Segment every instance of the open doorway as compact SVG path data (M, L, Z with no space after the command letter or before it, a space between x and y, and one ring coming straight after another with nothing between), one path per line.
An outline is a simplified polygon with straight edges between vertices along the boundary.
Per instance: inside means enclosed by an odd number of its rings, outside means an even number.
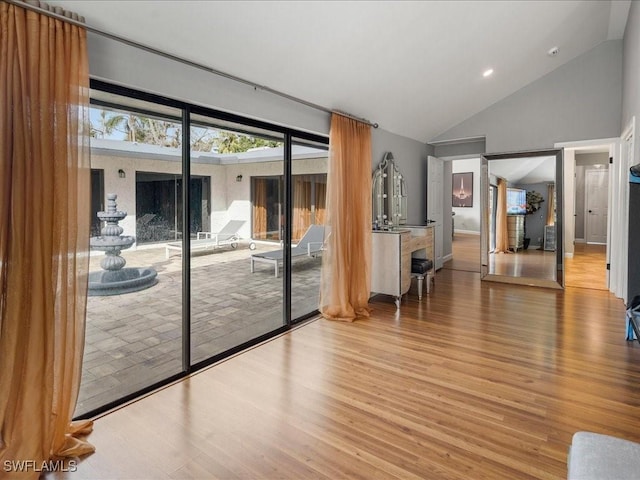
M609 282L607 266L609 262L610 222L609 216L611 192L610 169L615 143L604 141L598 145L592 141L565 147L566 157L566 168L573 171L574 175L565 177L570 184L568 189L572 191L566 203L565 218L574 218L574 225L567 225L567 234L573 237L565 259L565 286L601 290L609 290Z
M445 199L451 206L451 222L452 232L450 253L444 257L443 269L473 272L480 273L480 160L479 156L471 158L463 158L443 159L450 165L451 179L444 180L452 185L451 199ZM464 192L465 201L460 201L460 194Z

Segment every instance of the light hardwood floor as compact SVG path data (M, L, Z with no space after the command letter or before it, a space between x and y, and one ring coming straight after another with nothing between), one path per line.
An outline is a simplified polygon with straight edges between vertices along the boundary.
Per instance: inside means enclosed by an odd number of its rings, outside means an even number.
M569 287L565 291L482 282L478 273L442 270L437 275L435 289L420 302L412 291L398 312L390 297L375 297L371 318L350 324L319 319L99 419L89 439L97 448L96 453L82 460L76 473L50 474L48 478L88 479L117 478L174 479L178 478L227 479L317 478L326 479L566 479L566 453L574 431L588 430L640 441L640 344L624 341L624 305L608 292Z
M606 249L606 245L593 245L581 243L575 245L573 258L569 259L565 259L565 285L570 286L584 288L603 290L607 290Z
M606 245L593 245L576 243L573 258L565 258L565 285L574 287L601 290L607 290L606 259ZM546 252L534 249L522 251L517 255L509 254L501 254L493 255L495 273L510 275L517 273L527 276L536 276L540 278L546 278L553 270L553 263L555 263L555 256L553 252ZM453 245L453 258L444 264L444 269L480 272L480 235L457 233Z
M481 260L480 253L480 235L476 235L463 233L455 233L452 245L452 259L445 263L443 268L447 269L474 272L480 273L480 264Z

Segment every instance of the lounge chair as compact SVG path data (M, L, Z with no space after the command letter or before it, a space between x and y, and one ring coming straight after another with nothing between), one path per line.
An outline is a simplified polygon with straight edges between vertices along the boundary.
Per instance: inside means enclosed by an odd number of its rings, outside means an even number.
M291 259L303 256L316 257L322 252L324 243L324 226L320 225L311 225L297 244L296 246L291 248ZM254 254L251 257L251 273L254 273L254 266L255 262L262 262L272 264L274 268L275 277L278 278L279 264L283 263L284 253L284 249L277 250Z
M213 249L225 246L231 246L231 248L236 248L240 238L238 234L239 230L245 222L244 220L231 220L218 232L197 232L197 236L196 240L191 240L190 245L191 252L200 250ZM168 259L170 255L170 250L177 250L182 252L182 242L166 243L166 258Z

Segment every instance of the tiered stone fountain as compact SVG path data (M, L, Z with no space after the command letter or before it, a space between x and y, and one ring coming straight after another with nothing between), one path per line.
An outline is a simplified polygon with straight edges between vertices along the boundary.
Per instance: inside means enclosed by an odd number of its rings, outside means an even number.
M121 235L124 230L117 224L127 216L126 212L117 210L116 200L117 194L107 194L107 212L97 212L98 217L107 224L101 229L101 236L91 237L90 242L91 250L103 250L106 254L101 261L102 271L89 273L89 296L107 296L133 292L149 288L157 283L157 272L152 268L123 268L127 261L120 256L121 250L130 248L135 242L135 237Z

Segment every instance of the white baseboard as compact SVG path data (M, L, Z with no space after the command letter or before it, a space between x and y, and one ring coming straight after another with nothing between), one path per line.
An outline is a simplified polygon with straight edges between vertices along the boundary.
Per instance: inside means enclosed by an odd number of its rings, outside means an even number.
M574 254L573 252L566 252L565 254L565 258L573 258Z
M480 235L480 232L476 231L473 231L456 229L454 230L454 234L456 233L469 234L476 235Z
M574 241L574 243L586 243L586 240L583 238L575 238Z
M443 263L445 263L453 259L453 253L446 255L443 258Z

